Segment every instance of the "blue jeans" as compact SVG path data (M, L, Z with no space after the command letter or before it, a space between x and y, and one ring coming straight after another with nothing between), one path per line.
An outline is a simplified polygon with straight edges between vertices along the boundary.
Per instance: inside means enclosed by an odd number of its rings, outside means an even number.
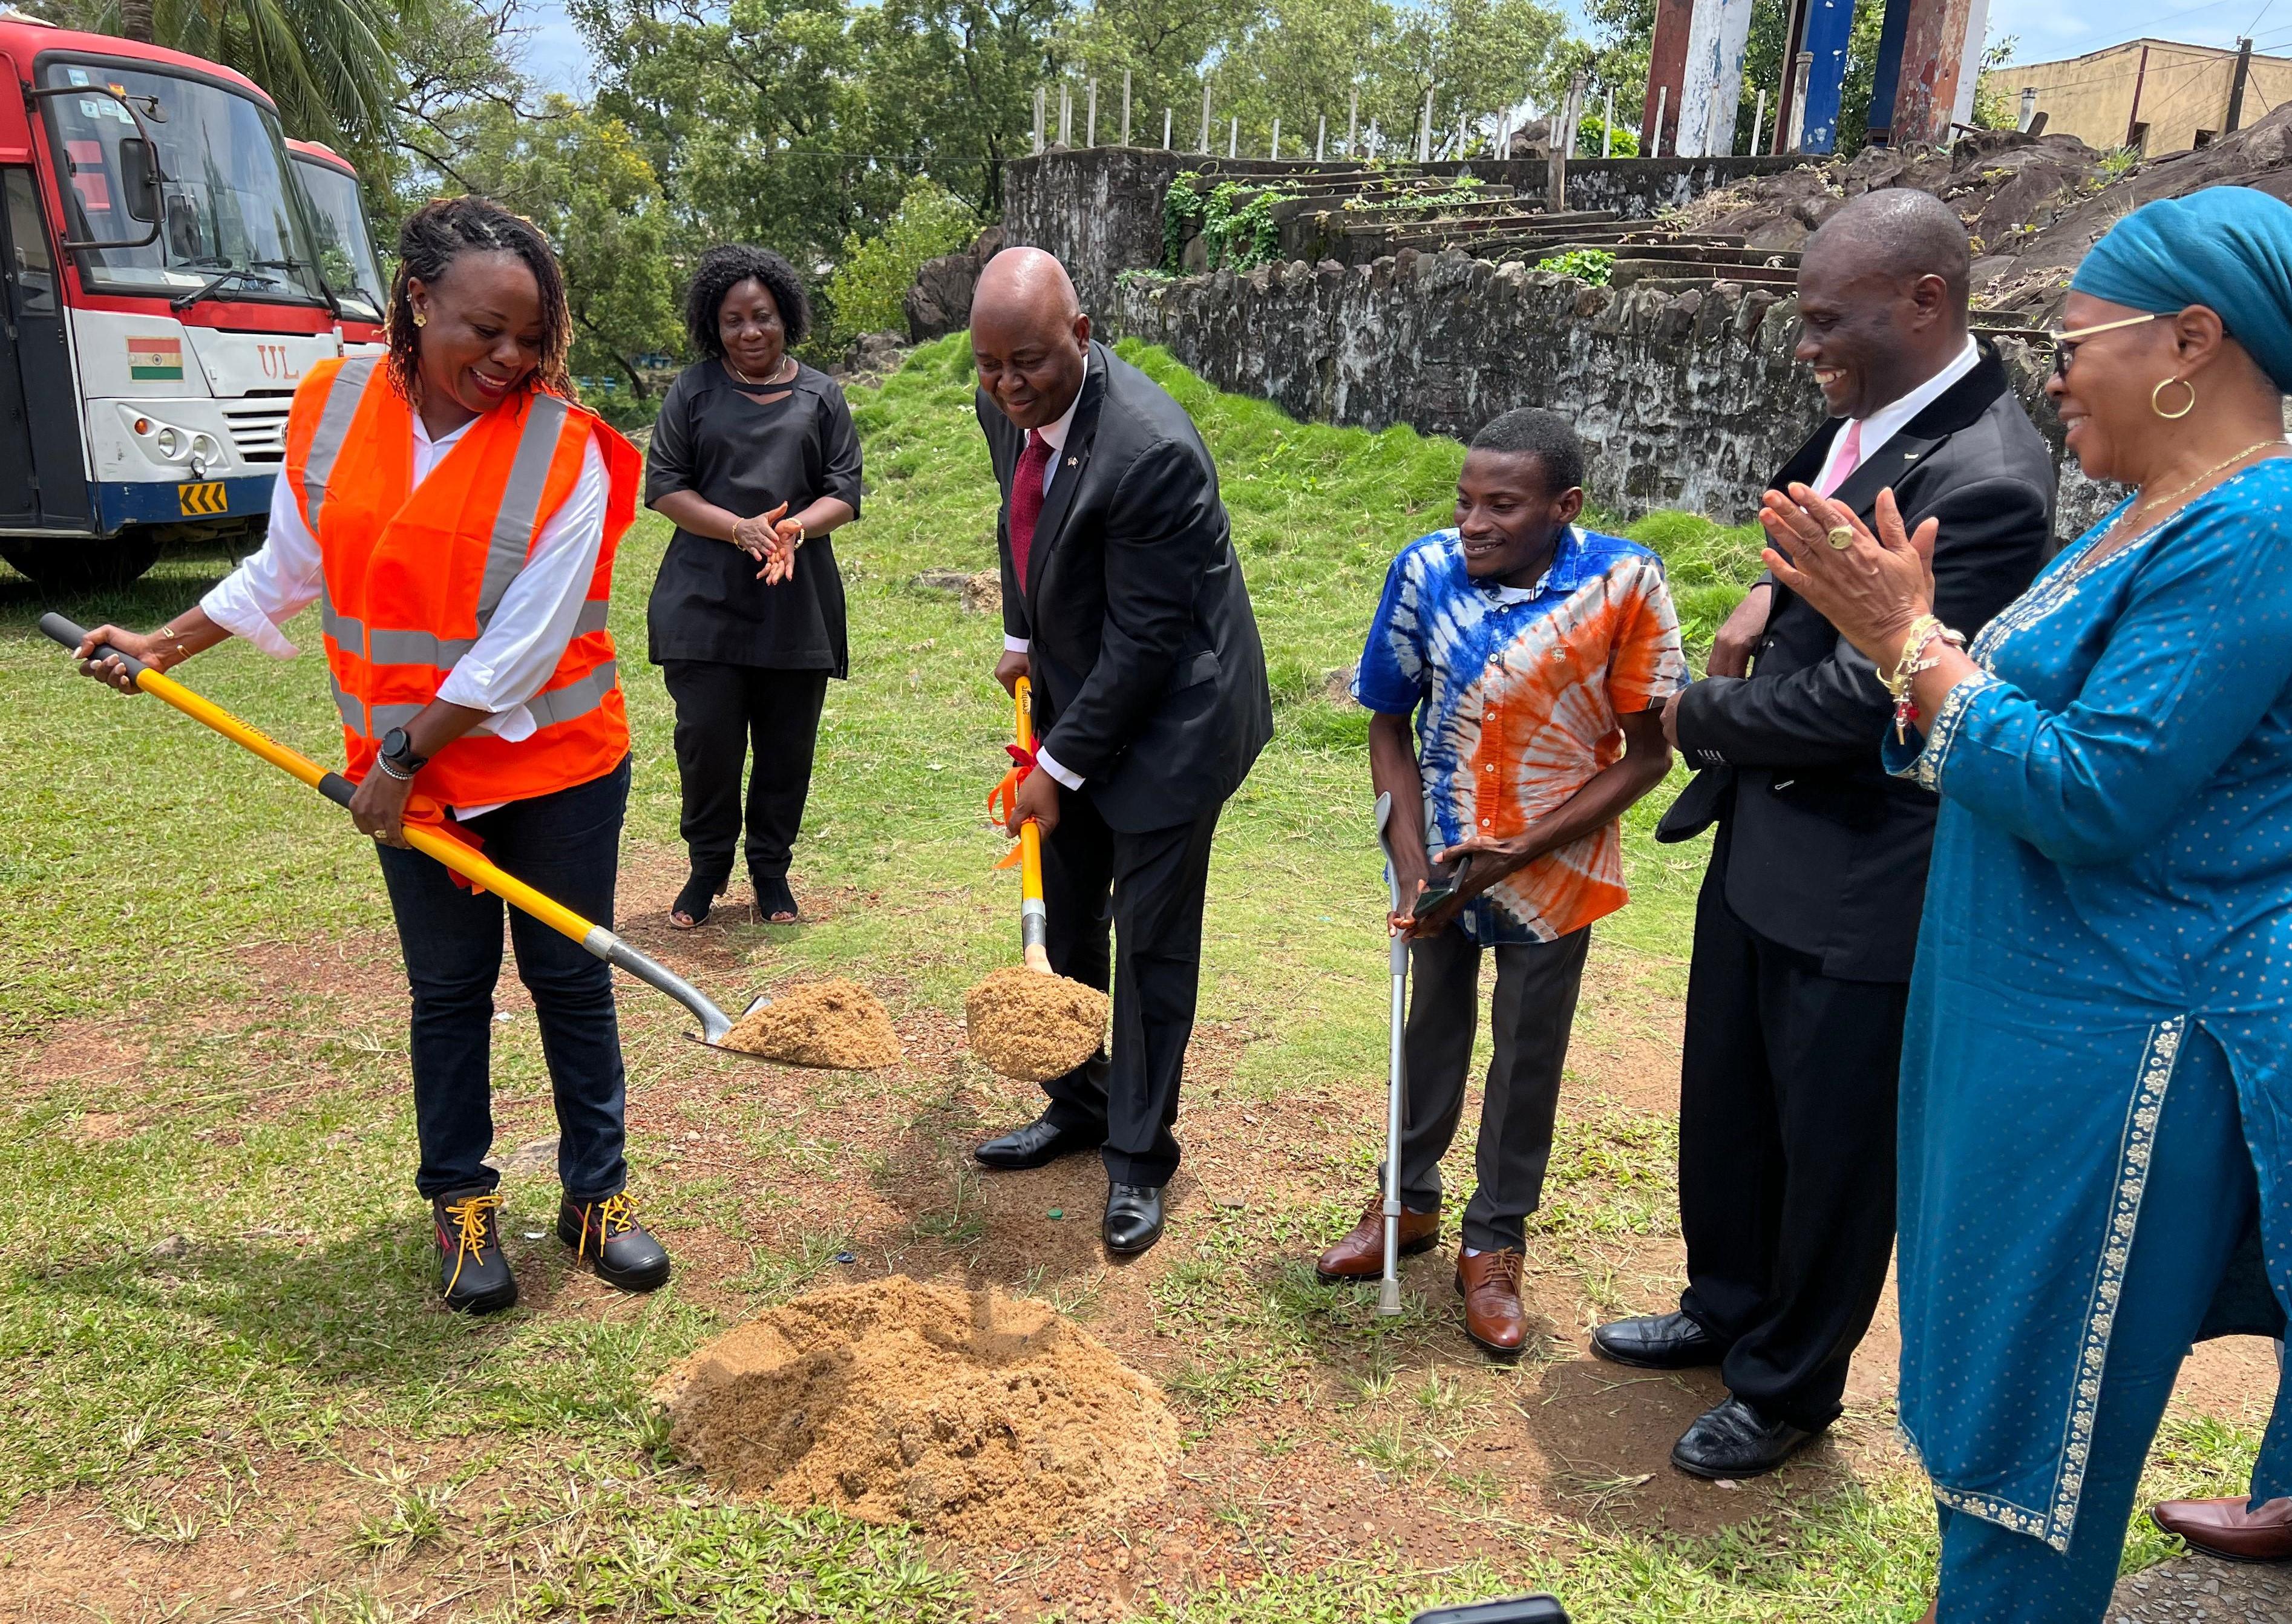
M411 1056L421 1164L416 1183L425 1199L496 1186L500 1175L484 1163L493 1141L489 1071L495 990L503 961L503 900L460 889L443 866L419 852L377 846L412 991ZM520 977L533 998L560 1126L559 1173L565 1195L577 1202L601 1200L625 1186L625 1080L609 966L520 910L509 909L509 927ZM595 923L611 928L619 839L631 779L626 758L615 770L585 784L506 805L468 821L489 860Z
M2144 1462L2184 1356L2257 1205L2257 1187L2233 1079L2220 1045L2198 1029L2183 1046L2167 1093L2098 1398L2089 1466L2067 1553L1963 1512L1941 1507L1940 1624L2096 1624L2105 1614Z

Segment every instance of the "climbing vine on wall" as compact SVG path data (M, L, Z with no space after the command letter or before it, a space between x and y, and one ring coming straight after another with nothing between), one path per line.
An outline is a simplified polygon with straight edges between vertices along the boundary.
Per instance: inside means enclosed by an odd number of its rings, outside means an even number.
M1279 253L1279 230L1272 211L1277 204L1289 200L1290 195L1232 181L1221 182L1204 191L1205 177L1195 172L1183 172L1175 178L1165 197L1163 230L1166 271L1179 271L1185 244L1198 233L1205 238L1209 268L1241 271L1271 262Z

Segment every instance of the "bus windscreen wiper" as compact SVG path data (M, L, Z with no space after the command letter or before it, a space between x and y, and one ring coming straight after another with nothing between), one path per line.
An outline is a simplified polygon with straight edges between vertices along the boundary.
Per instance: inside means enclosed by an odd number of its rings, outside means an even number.
M182 311L211 297L233 283L244 280L261 280L272 285L284 285L284 279L275 275L261 276L257 273L304 268L303 262L297 260L250 260L246 264L222 271L198 289L171 300L171 309Z

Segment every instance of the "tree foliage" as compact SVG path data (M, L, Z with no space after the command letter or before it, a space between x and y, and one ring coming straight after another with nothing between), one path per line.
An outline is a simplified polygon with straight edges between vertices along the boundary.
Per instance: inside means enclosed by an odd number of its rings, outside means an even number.
M925 176L911 181L899 209L880 234L866 239L855 232L845 240L838 265L827 284L827 302L832 312L831 341L839 349L865 333L905 330L904 298L924 263L967 246L979 229L976 216L964 201Z

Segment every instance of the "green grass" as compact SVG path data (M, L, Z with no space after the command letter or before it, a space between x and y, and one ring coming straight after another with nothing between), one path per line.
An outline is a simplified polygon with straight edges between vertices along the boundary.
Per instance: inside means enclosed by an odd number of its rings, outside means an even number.
M836 1176L901 1208L865 1243L960 1267L995 1239L993 1209L948 1149L968 1123L949 1080L820 1079L797 1103L678 1041L681 1012L624 986L637 1186L672 1242L720 1241L731 1262L647 1300L586 1306L553 1240L528 1240L555 1194L546 1168L507 1181L508 1232L529 1305L481 1326L436 1311L405 1095L402 986L371 849L311 794L149 699L122 699L81 680L32 627L42 608L149 626L189 603L230 561L177 555L126 593L59 605L0 575L0 1028L11 1082L0 1114L0 1374L11 1471L0 1476L0 1597L11 1583L9 1532L60 1507L148 1553L250 1550L310 1619L402 1619L476 1576L455 1617L942 1620L970 1616L982 1579L905 1532L721 1500L670 1457L650 1387L666 1366L741 1314L838 1277L861 1223L801 1205L805 1184ZM1216 393L1158 352L1125 347L1193 413L1215 452L1274 673L1277 739L1221 824L1206 935L1201 1017L1244 1036L1223 1097L1281 1106L1312 1188L1196 1217L1156 1257L1143 1310L1186 1351L1168 1386L1198 1443L1296 1401L1352 1459L1402 1467L1466 1428L1503 1426L1518 1377L1427 1370L1450 1303L1416 1297L1394 1321L1317 1282L1301 1260L1357 1212L1382 1098L1385 962L1360 714L1324 698L1325 675L1351 664L1394 550L1447 520L1462 448L1444 439L1296 424L1264 403ZM867 976L900 1014L958 1012L963 989L1010 955L1013 895L981 805L1003 764L1008 706L989 680L1000 626L910 584L921 570L991 568L996 504L960 338L921 349L879 389L853 392L871 481L863 524L835 538L851 602L853 681L831 691L797 875L822 917L800 930L733 926L710 974L721 995L831 969ZM1432 1603L1548 1584L1586 1620L1912 1619L1933 1565L1931 1511L1907 1468L1839 1486L1759 1488L1743 1521L1702 1538L1634 1532L1616 1515L1637 1488L1592 1483L1566 1517L1506 1523L1484 1484L1446 1466L1430 1492L1484 1534L1482 1556L1432 1571L1392 1550L1305 1557L1235 1514L1262 1557L1247 1583L1143 1595L1143 1616L1194 1624L1396 1620ZM1595 1104L1566 1119L1533 1254L1596 1305L1634 1250L1672 1232L1669 1119ZM635 737L623 918L658 913L680 876L668 701L642 658L643 604L667 531L648 517L624 544L613 610ZM1701 853L1648 838L1663 792L1626 820L1633 905L1601 928L1596 973L1659 1024L1675 1009ZM194 688L323 761L340 747L316 658L277 663L234 642L182 673ZM1756 572L1755 537L1675 514L1630 527L1664 554L1695 641ZM504 1150L550 1131L547 1075L529 1014L499 1027L494 1064ZM2221 1493L2250 1466L2250 1433L2210 1422L2168 1435L2158 1483ZM1102 1323L1101 1280L1027 1259L1011 1279ZM769 1176L662 1164L703 1133ZM892 1123L925 1148L895 1156L862 1149L867 1127ZM2165 1554L2144 1532L2127 1562Z

